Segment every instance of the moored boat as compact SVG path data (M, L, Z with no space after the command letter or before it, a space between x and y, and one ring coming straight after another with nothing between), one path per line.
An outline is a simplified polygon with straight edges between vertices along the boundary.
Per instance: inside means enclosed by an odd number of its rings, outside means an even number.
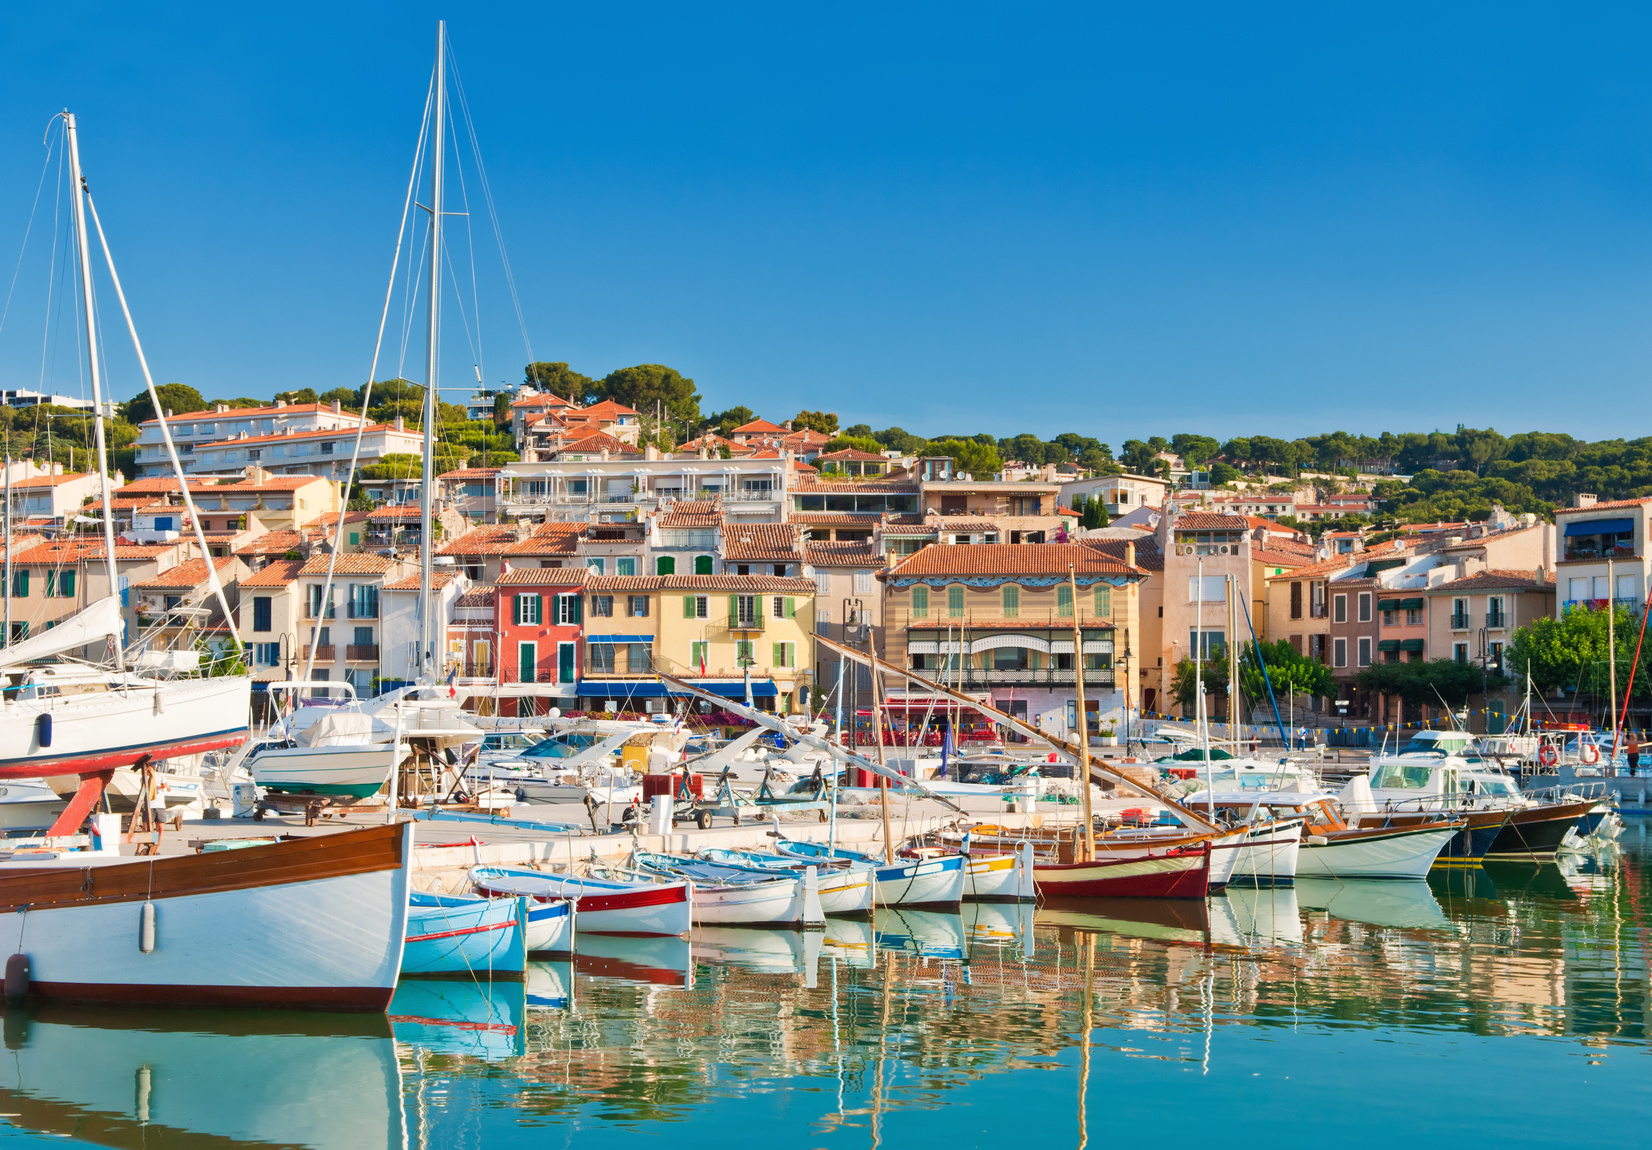
M846 915L869 914L873 907L875 891L875 872L871 867L851 865L848 860L824 860L819 860L819 899L824 915ZM760 868L773 872L798 873L812 864L806 860L765 852L723 848L712 848L700 852L698 857L714 862Z
M1107 898L1116 897L1182 899L1203 899L1208 893L1211 851L1207 843L1195 848L1173 848L1157 856L1121 859L1103 857L1085 861L1067 862L1035 862L1033 876L1040 898Z
M472 868L468 875L478 893L491 897L525 895L537 902L568 900L574 904L576 933L651 936L684 935L692 925L692 886L687 880L615 880L514 868L481 866Z
M440 895L417 891L411 893L406 940L401 967L403 975L459 976L476 979L523 978L526 967L527 899Z
M871 866L876 872L876 903L883 906L942 906L960 903L963 897L966 879L964 854L949 854L928 858L896 859L893 863L842 847L831 848L825 845L797 840L777 840L777 850L800 859L844 859Z
M693 917L695 924L743 926L763 926L799 929L824 925L824 915L818 899L818 868L808 866L804 871L781 874L770 871L720 864L692 858L637 850L633 852L633 864L646 873L669 879L686 879L694 884Z

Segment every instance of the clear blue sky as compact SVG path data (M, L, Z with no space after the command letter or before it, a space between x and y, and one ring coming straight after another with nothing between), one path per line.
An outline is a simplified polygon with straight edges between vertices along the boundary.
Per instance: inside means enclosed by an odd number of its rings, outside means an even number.
M806 406L912 431L1085 432L1108 441L1187 429L1220 436L1494 425L1505 432L1541 427L1592 437L1644 435L1652 350L1652 10L1643 5L1494 4L874 5L196 5L21 3L9 4L0 49L0 276L9 281L42 162L46 120L65 104L81 115L86 163L157 373L223 396L359 384L364 376L431 58L435 18L446 16L522 293L534 354L595 375L636 362L666 362L697 380L707 411L742 403L779 420ZM26 262L0 346L0 381L32 387L40 376L45 256ZM517 379L526 355L494 261L480 266L486 374ZM462 385L470 370L462 330L449 329L445 379ZM117 356L117 397L140 384Z

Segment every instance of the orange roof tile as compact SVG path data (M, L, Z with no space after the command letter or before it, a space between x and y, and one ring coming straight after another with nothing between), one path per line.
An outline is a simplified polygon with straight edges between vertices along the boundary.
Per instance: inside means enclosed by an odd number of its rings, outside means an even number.
M782 561L797 562L801 560L798 531L793 524L724 524L724 558L733 561Z
M396 565L392 560L378 555L358 553L342 553L337 556L335 575L351 574L360 575L383 574L391 570ZM300 572L301 575L326 575L331 557L326 554L317 554L306 561Z
M208 569L204 560L199 558L189 560L145 581L135 584L138 589L194 588L208 581ZM213 559L214 567L221 572L236 561L232 556L226 556Z
M1139 569L1127 567L1122 561L1091 547L1074 544L977 544L973 545L938 545L927 547L906 559L889 573L891 578L934 576L964 576L969 575L1008 576L1024 575L1035 576L1066 575L1070 567L1079 575L1115 575L1140 573Z
M270 562L261 570L241 580L238 585L244 589L271 588L285 587L295 582L304 564L302 560L275 560Z
M521 568L502 573L496 582L496 586L581 586L587 581L587 569L583 567L562 568Z

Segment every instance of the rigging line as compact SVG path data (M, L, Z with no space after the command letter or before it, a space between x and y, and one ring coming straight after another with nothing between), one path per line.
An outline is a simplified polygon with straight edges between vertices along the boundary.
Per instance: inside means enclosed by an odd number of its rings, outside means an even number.
M58 242L62 231L62 209L63 198L61 194L63 178L64 156L60 152L58 173L54 197L54 215L52 249L48 264L47 284L48 288L43 328L41 365L38 388L44 393L47 367L48 351L51 345L52 325L52 306L56 281L57 255Z
M412 277L411 283L404 283L404 314L396 379L406 382L405 361L412 329L413 316L416 309L416 296L422 284L422 275L426 260L422 256L417 260L410 260L407 274ZM424 223L424 230L418 246L421 253L427 251L430 240L430 227L428 219Z
M404 274L402 324L399 345L397 379L405 379L405 360L412 327L418 284L422 282L422 273L424 260L411 260ZM432 96L427 92L427 105L424 119L421 124L421 136L416 150L414 180L415 188L422 180L428 158L427 143L429 112ZM425 242L422 238L417 246L423 252ZM429 220L427 216L422 219L427 230ZM431 92L435 91L433 70ZM418 225L414 224L412 230L417 231Z
M363 391L361 409L349 467L341 493L333 546L305 660L304 681L311 679L320 625L327 618L338 555L342 549L350 492L358 468L363 438L369 421L367 413L393 299L399 263L412 206L434 99L435 73L433 69L413 164L397 234L396 243L372 359Z
M58 123L60 117L54 116L48 128L46 141L48 149L43 165L18 257L4 306L0 311L0 333L3 331L18 280L37 212L45 177L50 170L55 144L51 142L51 127Z
M496 207L488 180L472 118L469 111L464 89L453 54L451 40L447 44L457 102L466 126L478 172L478 177L501 259L503 270L529 361L533 361L533 355L520 299L509 260Z
M470 269L476 332L473 350L473 361L478 377L476 386L481 387L485 375L482 346L483 342L477 278L475 264L475 249L468 193L463 174L462 165L459 161L457 144L458 134L449 107L449 120L455 145L454 172L458 179L462 203L465 209L464 216L467 240L467 252ZM455 297L459 300L457 279L455 275Z
M477 328L474 339L472 336L470 318L463 310L462 297L458 292L461 286L451 260L450 250L444 246L443 261L453 284L456 308L460 315L463 328L467 337L467 343L472 353L474 363L480 364L480 332L479 313L477 317ZM436 388L438 401L441 387ZM449 391L457 391L462 389L448 388ZM472 267L474 284L474 265ZM464 390L471 390L467 386Z

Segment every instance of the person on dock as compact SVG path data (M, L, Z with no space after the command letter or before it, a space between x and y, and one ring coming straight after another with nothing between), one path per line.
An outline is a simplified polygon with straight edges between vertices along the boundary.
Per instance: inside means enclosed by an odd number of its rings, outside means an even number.
M1638 777L1641 756L1640 743L1632 736L1626 748L1626 759L1630 778Z

